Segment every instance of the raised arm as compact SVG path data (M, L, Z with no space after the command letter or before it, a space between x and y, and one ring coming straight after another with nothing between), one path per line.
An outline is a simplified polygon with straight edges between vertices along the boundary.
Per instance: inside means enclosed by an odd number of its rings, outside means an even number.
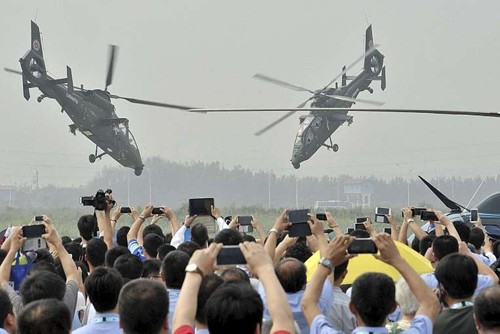
M339 226L336 222L333 216L330 212L326 211L327 223L330 228L334 230L335 236L339 236L343 234Z
M168 207L162 207L165 217L168 219L171 226L171 231L172 235L176 233L179 228L179 223L176 215L173 209Z
M194 325L197 306L197 298L200 286L203 276L213 272L215 260L223 244L212 243L208 248L195 251L190 260L188 267L194 265L202 272L186 272L186 274L174 312L173 321L173 327L172 332L182 326L190 326Z
M21 234L21 227L12 227L11 232L9 236L6 241L8 240L9 249L7 251L7 255L3 261L0 265L0 286L2 287L9 282L10 275L12 266L12 262L14 261L17 251L21 248L26 238L23 238Z
M127 242L131 241L129 240L137 239L139 231L142 225L147 218L151 217L152 213L153 207L152 205L147 205L142 212L135 220L127 234Z
M308 283L302 299L301 305L304 316L310 327L315 317L321 314L321 310L318 305L324 282L328 276L332 273L332 267L330 268L324 265L318 265L312 279ZM325 251L325 258L329 259L333 267L341 264L351 257L346 254L348 247L354 238L346 235L341 235L335 237L328 245L327 249Z
M462 241L462 242L459 243L459 252L472 258L476 264L478 268L478 273L487 276L491 278L495 286L499 283L499 279L495 272L482 261L476 255L472 254L466 243Z
M450 219L440 211L434 211L439 221L443 226L447 228L449 234L455 237L459 243L462 241L454 225Z
M262 245L264 245L266 234L265 236L265 232L261 225L253 215L252 216L251 224L254 230L258 230L257 231L259 235L259 243Z
M278 235L288 228L289 224L286 219L286 209L276 218L273 228L270 229L269 234L265 243L264 247L267 253L271 259L274 259L277 240Z
M100 210L96 210L95 213L98 225L99 230L106 244L108 249L112 248L113 246L113 234L110 220L108 220L108 216L105 212L105 211Z
M57 252L59 258L65 274L67 283L68 281L75 281L79 287L82 282L82 278L77 268L75 263L63 245L62 240L57 231L52 221L48 216L44 215L43 218L43 223L46 229L46 233L41 236L50 244L48 245L52 245Z
M379 250L379 254L374 256L378 259L395 267L405 280L413 293L420 304L417 314L422 314L428 316L433 323L440 310L440 305L436 296L417 273L406 261L400 254L393 240L387 234L379 234L374 237L374 242Z
M267 302L270 315L273 320L273 324L271 332L280 331L286 331L290 333L294 332L293 316L288 301L287 297L275 273L273 263L261 244L246 242L239 246L247 262L248 267L253 274L257 276L265 289Z

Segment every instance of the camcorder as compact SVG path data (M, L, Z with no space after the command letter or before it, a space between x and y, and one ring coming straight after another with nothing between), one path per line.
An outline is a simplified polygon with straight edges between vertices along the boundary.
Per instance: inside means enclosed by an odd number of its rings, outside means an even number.
M84 206L90 206L94 207L95 210L100 211L104 211L109 203L110 203L114 205L117 203L113 200L109 201L106 197L106 194L111 194L113 190L109 189L108 188L105 192L101 189L99 189L96 194L97 195L91 196L82 196L80 199L81 204Z

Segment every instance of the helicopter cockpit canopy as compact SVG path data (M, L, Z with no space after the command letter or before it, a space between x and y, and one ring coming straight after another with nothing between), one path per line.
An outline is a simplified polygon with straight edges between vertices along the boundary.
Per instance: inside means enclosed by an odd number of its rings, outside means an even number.
M127 123L120 123L118 128L122 134L127 140L131 146L138 150L138 147L135 138L130 130Z
M309 128L311 124L311 123L314 119L314 115L306 115L300 117L300 124L296 135L295 146L299 146L307 142L308 138L306 138L313 134L309 131Z

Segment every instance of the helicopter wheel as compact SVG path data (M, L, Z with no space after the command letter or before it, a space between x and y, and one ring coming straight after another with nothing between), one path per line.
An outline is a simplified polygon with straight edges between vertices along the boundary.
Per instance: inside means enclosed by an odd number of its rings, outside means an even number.
M90 154L89 157L89 161L90 163L94 163L96 160L96 156L94 154Z
M134 174L137 176L140 176L142 173L143 169L141 168L137 168L134 170Z
M335 153L336 152L339 150L339 145L338 144L334 144L332 147L332 149Z
M295 169L299 169L300 168L300 164L298 163L292 163L292 164Z

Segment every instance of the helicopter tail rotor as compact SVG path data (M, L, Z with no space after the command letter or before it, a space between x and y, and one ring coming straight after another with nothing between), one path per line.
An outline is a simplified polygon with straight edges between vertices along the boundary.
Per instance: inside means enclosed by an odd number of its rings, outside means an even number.
M108 86L111 85L113 77L114 67L115 58L117 51L117 46L115 45L110 45L109 58L107 74L106 78L105 91L107 91Z

